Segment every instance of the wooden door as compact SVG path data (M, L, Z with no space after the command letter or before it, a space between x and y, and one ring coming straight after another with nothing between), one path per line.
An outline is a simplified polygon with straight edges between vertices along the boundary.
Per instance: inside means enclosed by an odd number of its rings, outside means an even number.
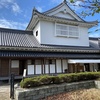
M6 77L9 76L9 60L8 60L4 59L6 60L1 60L1 75L2 77Z

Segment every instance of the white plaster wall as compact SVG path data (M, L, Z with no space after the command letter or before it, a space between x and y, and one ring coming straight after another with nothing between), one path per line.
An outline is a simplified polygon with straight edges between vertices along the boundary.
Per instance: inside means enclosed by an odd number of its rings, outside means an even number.
M68 7L65 5L60 8L48 14L49 15L51 16L56 14L62 11L64 11L65 8L67 12L68 13L69 13L75 18L79 21L81 21L81 19L76 15L72 12L73 11L68 8L70 7Z
M55 23L53 22L41 21L41 44L47 44L56 45L60 45L75 46L89 46L89 42L88 33L87 34L88 30L88 29L84 27L79 27L79 38L73 38L59 37L55 36Z
M46 74L49 73L49 67L46 63L45 68L45 72Z
M34 74L34 65L28 65L28 75L30 75Z
M64 18L71 19L76 19L70 15L67 13L68 14L60 12L54 15L55 16Z
M61 60L56 60L56 61L57 73L61 73L62 72L61 65Z
M50 64L50 73L55 73L55 64Z
M41 37L40 39L41 35L40 32L41 34L40 27L40 22L38 22L33 31L33 33L36 38L39 42L40 44L41 41ZM38 36L36 36L36 31L38 31Z
M36 65L36 74L41 74L41 65Z
M63 72L65 72L65 69L69 69L68 68L67 60L62 60L63 64Z

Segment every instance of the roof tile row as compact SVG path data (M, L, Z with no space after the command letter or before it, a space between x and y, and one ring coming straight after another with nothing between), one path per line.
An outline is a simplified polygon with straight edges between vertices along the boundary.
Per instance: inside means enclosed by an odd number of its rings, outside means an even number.
M8 29L0 29L0 46L11 47L20 47L31 48L35 47L42 48L57 49L63 49L70 50L68 49L75 50L100 50L99 44L97 43L99 43L99 39L94 39L90 38L90 46L88 47L82 47L68 46L53 45L45 45L45 44L43 45L39 44L39 43L35 37L34 36L32 32L33 31L24 31Z

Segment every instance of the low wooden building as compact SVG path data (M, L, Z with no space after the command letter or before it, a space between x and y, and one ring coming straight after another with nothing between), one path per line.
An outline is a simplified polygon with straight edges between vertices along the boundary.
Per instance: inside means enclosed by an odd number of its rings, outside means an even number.
M98 22L87 22L83 20L76 14L72 11L64 0L63 2L54 8L43 13L38 12L35 8L33 11L32 17L30 22L26 29L27 30L20 30L8 29L0 28L0 80L3 80L8 79L11 73L15 74L16 78L21 78L23 74L24 69L26 69L27 73L27 75L34 75L49 74L70 73L78 72L91 71L99 71L100 69L100 42L99 38L89 38L88 35L88 28L95 26Z

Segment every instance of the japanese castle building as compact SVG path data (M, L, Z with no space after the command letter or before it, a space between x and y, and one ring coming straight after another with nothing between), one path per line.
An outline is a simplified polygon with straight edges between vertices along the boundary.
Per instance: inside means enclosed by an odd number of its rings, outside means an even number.
M62 3L55 7L43 13L42 13L38 11L34 8L33 10L32 17L26 29L27 30L22 30L8 29L0 28L0 78L1 80L6 79L8 79L11 73L15 74L17 78L23 75L23 70L26 69L27 71L27 75L32 75L49 74L70 73L78 72L91 71L100 71L100 40L97 38L89 38L88 35L88 29L94 26L98 23L97 21L91 22L87 22L82 19L74 12L71 9L64 0Z

